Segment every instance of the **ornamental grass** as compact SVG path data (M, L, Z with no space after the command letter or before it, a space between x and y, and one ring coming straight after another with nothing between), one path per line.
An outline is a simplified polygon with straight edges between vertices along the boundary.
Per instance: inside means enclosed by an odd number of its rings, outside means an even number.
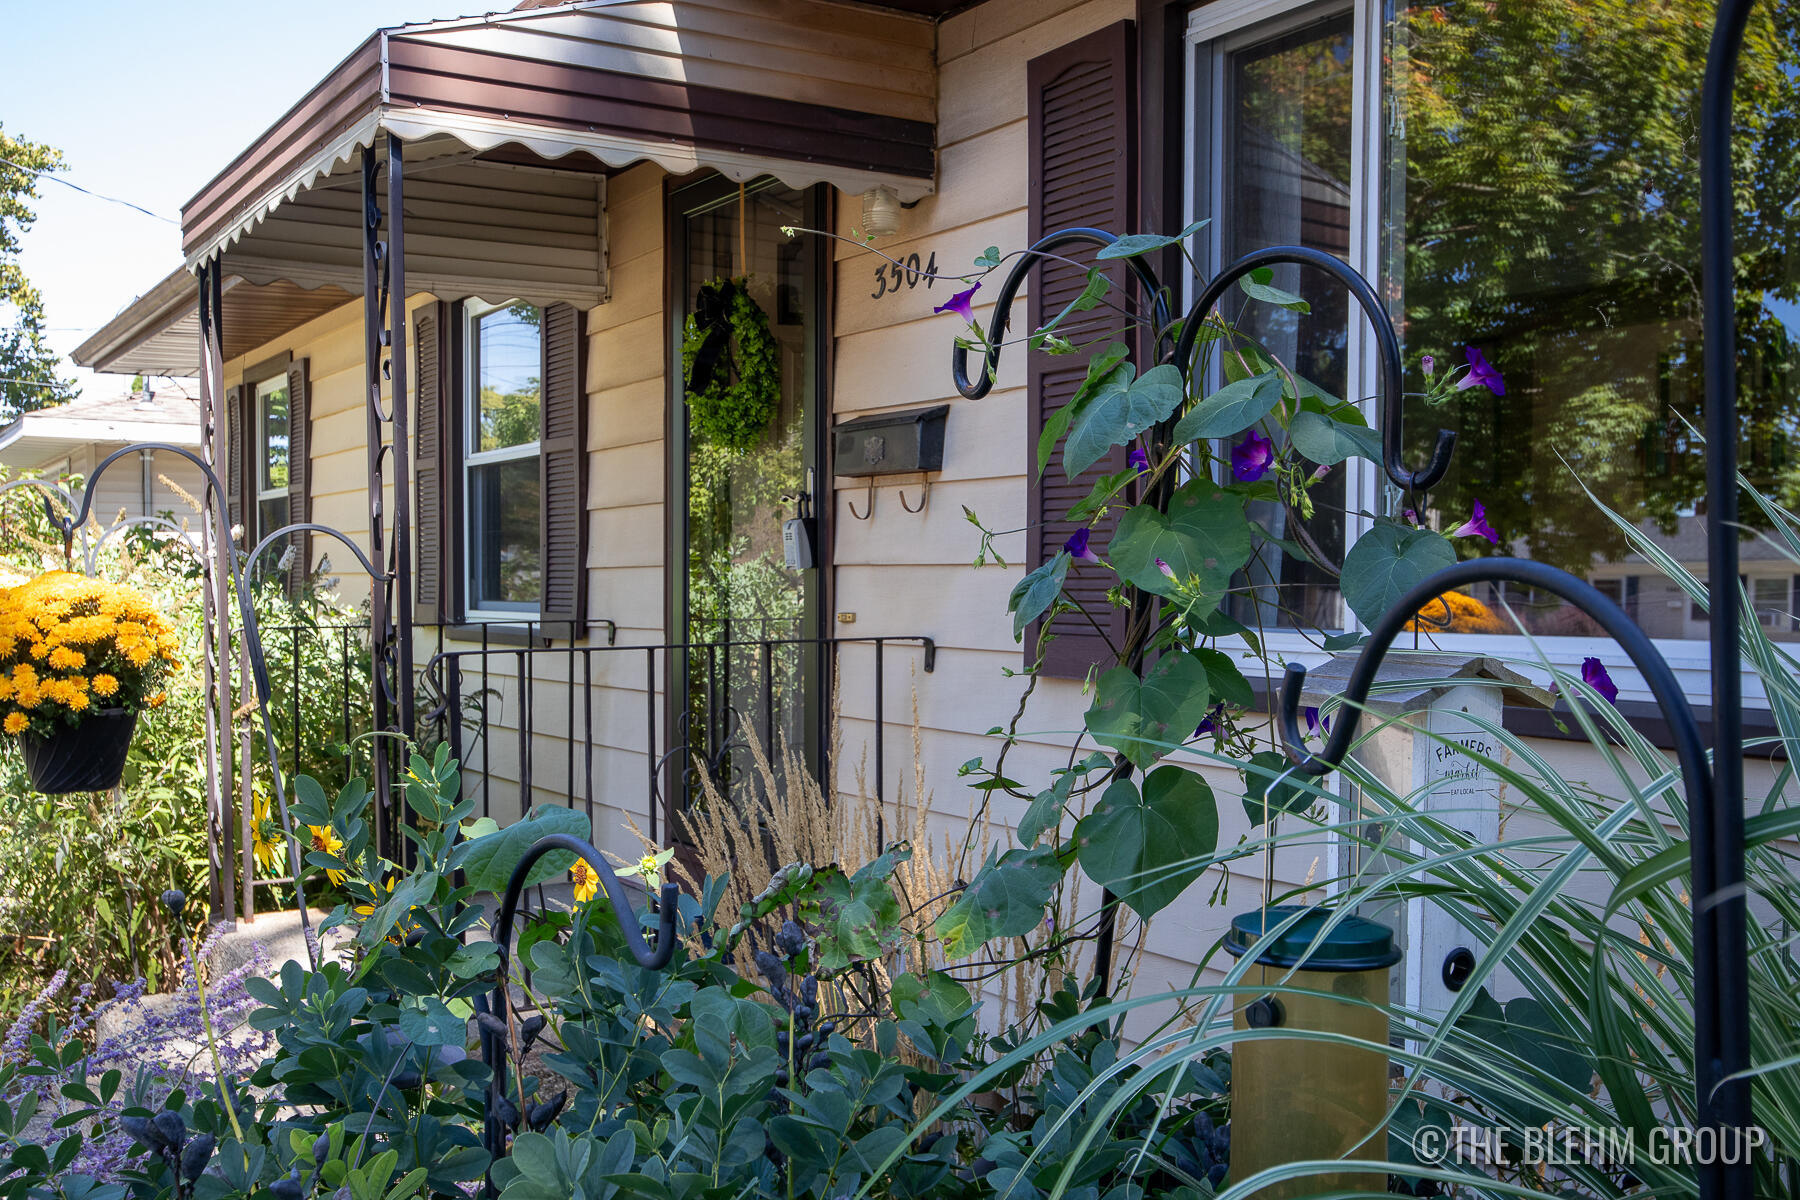
M180 663L180 639L167 619L144 594L131 587L56 570L13 588L0 589L0 728L9 734L34 733L47 736L62 728L77 725L91 712L109 709L136 710L161 706L167 674Z

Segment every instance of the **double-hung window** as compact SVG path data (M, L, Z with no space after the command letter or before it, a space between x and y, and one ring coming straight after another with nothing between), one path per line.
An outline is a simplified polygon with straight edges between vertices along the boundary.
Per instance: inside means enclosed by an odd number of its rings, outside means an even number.
M1211 218L1193 249L1209 272L1258 246L1295 242L1336 253L1374 282L1403 338L1409 459L1423 464L1441 427L1460 435L1450 470L1417 519L1447 533L1482 506L1501 543L1463 540L1461 552L1506 554L1549 562L1595 582L1650 633L1697 690L1705 688L1705 623L1691 620L1686 596L1651 565L1658 550L1705 577L1697 158L1699 96L1713 7L1699 0L1654 5L1462 4L1441 0L1212 0L1188 13L1188 218ZM1800 266L1789 248L1800 243L1800 162L1791 133L1800 117L1800 34L1758 10L1739 80L1738 277L1742 460L1753 484L1780 498L1800 489ZM1270 350L1327 393L1360 401L1375 424L1375 366L1365 321L1324 274L1288 267L1273 282L1312 303L1307 316L1255 305L1241 314ZM1353 458L1316 489L1316 516L1297 530L1279 510L1256 514L1270 533L1312 543L1335 562L1377 516L1401 518L1405 507L1376 464ZM1353 624L1330 574L1274 554L1246 580L1265 624L1291 628L1268 643L1280 653L1312 649L1297 631ZM1569 666L1590 654L1621 660L1590 619L1562 601L1511 587L1473 594L1503 625L1521 621L1536 644ZM1770 636L1794 641L1790 565L1766 538L1743 542L1749 599ZM1475 386L1429 406L1423 355L1441 372L1462 365L1471 346L1501 371L1504 393ZM1490 633L1494 620L1474 620L1435 639L1470 651L1532 653L1522 638Z
M538 614L542 597L540 435L543 398L543 309L515 301L491 307L470 302L463 306L465 361L462 407L463 556L468 614L476 618L503 618Z
M288 375L284 374L255 384L254 395L255 433L254 450L255 523L250 540L252 544L270 532L288 524L290 469L290 393ZM257 564L260 570L271 570L281 550L275 547Z

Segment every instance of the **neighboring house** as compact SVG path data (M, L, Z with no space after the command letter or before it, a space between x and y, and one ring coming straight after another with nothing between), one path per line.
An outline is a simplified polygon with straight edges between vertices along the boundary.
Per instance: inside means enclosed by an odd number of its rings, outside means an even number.
M1464 342L1479 342L1509 377L1508 394L1415 413L1421 439L1440 423L1462 428L1458 466L1426 519L1450 528L1480 499L1518 552L1543 552L1604 579L1641 575L1559 462L1598 473L1609 500L1677 513L1699 452L1662 460L1645 449L1696 328L1660 277L1640 279L1589 248L1609 236L1594 213L1651 193L1645 177L1577 179L1604 129L1556 140L1501 86L1514 64L1531 85L1586 104L1636 67L1576 59L1594 45L1658 44L1641 69L1697 63L1711 9L1677 3L1662 45L1654 13L1630 11L1637 32L1597 29L1567 0L1568 40L1541 39L1558 6L1516 28L1491 6L1416 5L1393 27L1375 0L1305 4L1279 0L901 0L886 5L815 0L616 0L395 27L372 36L252 146L218 145L225 168L183 210L186 267L218 271L234 514L254 531L302 517L369 539L371 446L392 389L366 360L360 152L405 145L404 288L416 661L461 652L460 698L484 729L460 732L473 786L503 819L533 800L589 804L602 846L634 852L623 816L666 838L696 754L717 759L742 730L775 731L817 756L834 685L842 708L841 788L860 761L892 797L911 774L905 722L916 690L927 786L943 814L967 807L957 764L987 754L1023 690L1006 601L1016 581L1068 536L1060 514L1090 486L1029 472L1040 422L1080 381L1086 359L1006 354L989 398L960 401L948 365L959 321L932 311L962 285L918 272L962 273L989 245L1011 250L1067 225L1172 231L1206 218L1189 250L1208 268L1268 243L1302 241L1343 255L1391 295L1414 365L1423 351L1460 364ZM708 280L743 273L769 321L781 368L781 402L747 452L686 420L680 374L683 325ZM83 349L97 369L199 369L194 284L178 272ZM1336 395L1373 396L1373 360L1341 297L1297 274L1313 316L1263 326L1282 356ZM942 471L869 480L833 450L832 428L856 417L949 404ZM1097 641L1074 630L1060 641L1020 728L1079 730ZM1141 972L1180 980L1225 920L1205 881L1157 920ZM1328 482L1315 539L1339 554L1386 501L1377 469L1355 460ZM1642 684L1613 649L1545 610L1536 644L1572 669L1588 654L1608 659L1630 712L1657 736ZM1508 709L1506 717L1570 777L1608 783L1598 758L1540 711ZM1331 578L1289 566L1278 582L1294 609L1328 626L1346 619ZM1703 705L1708 661L1697 627L1655 626L1674 664ZM1044 781L1070 758L1068 733L1042 732L1007 762L1014 779ZM1084 273L1053 267L1015 315L1014 336L1077 295ZM865 198L898 227L874 242L900 270L846 242L784 236L787 225L854 233L865 226ZM998 531L1007 567L970 568L977 543L964 506ZM810 565L784 566L784 522L811 512ZM1318 661L1316 646L1277 623L1265 640L1275 655ZM1524 638L1466 634L1450 639L1481 652L1532 653ZM1314 868L1297 853L1276 864L1280 879L1299 885ZM1482 155L1446 132L1459 119L1485 131ZM1226 799L1221 845L1245 833L1243 815ZM1686 254L1685 244L1630 244L1634 256ZM392 522L394 463L383 462L382 513ZM1095 593L1081 597L1103 627L1117 617ZM1575 104L1568 121L1604 124L1605 110ZM1216 771L1221 797L1238 794L1235 773ZM1768 763L1751 765L1751 793L1767 785ZM985 323L994 287L975 296Z
M198 453L201 447L200 409L190 385L169 384L159 389L149 388L109 397L85 395L68 403L21 414L0 427L0 462L15 476L22 471L33 471L52 481L75 475L86 481L108 456L130 444L153 442ZM163 517L197 531L200 514L193 504L204 492L201 469L182 455L166 450L129 455L110 465L99 478L92 515L104 527L126 518Z

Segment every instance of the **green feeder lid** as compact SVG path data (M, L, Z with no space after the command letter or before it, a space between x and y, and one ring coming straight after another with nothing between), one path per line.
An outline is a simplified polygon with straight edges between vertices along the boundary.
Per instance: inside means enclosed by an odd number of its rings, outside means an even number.
M1392 929L1381 923L1356 916L1344 916L1322 941L1318 941L1320 930L1335 913L1320 907L1282 906L1242 913L1233 918L1223 946L1232 956L1244 956L1262 937L1266 929L1276 928L1297 914L1303 914L1266 947L1256 960L1263 965L1284 968L1300 966L1304 970L1345 972L1385 968L1400 960L1402 953L1395 943Z

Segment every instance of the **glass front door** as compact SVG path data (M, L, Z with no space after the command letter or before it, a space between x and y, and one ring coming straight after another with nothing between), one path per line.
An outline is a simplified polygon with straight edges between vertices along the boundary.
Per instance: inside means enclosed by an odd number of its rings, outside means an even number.
M675 656L670 746L687 750L674 800L692 800L696 757L727 793L746 779L751 737L771 756L784 749L799 753L816 769L820 744L822 600L817 492L821 482L820 257L816 240L782 234L782 227L819 227L824 217L819 195L763 179L744 187L716 178L676 191L672 204L681 305L673 421L672 553L675 564L674 640L688 645Z

